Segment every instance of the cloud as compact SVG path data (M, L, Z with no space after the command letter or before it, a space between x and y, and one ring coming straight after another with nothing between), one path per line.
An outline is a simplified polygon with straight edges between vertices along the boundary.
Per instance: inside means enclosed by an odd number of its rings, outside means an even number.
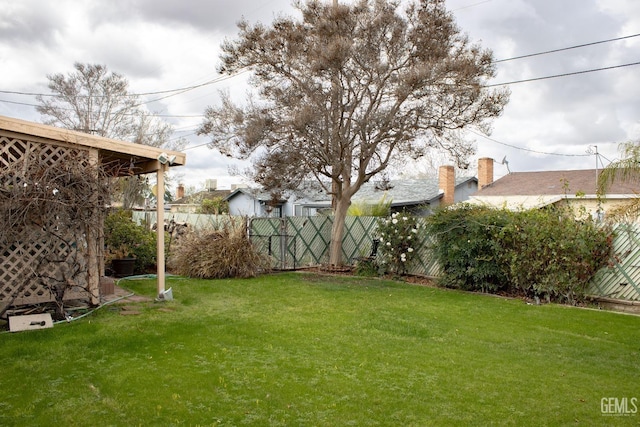
M35 5L33 0L15 1L2 0L0 4L2 12L0 15L0 39L5 43L9 42L19 47L27 46L34 43L40 45L51 46L55 41L58 24L63 17L62 11L56 7L54 3L45 3L39 2Z
M221 41L237 36L236 23L241 19L268 24L279 14L297 15L291 0L195 0L191 1L123 0L59 0L52 2L37 0L0 0L0 90L48 93L46 74L71 72L74 62L98 63L122 74L129 80L131 91L139 93L160 91L209 82L219 77L216 72ZM617 156L617 142L640 138L640 86L636 83L640 66L510 85L512 95L503 115L494 122L492 138L507 144L541 152L554 152L579 156L547 156L513 148L471 135L477 141L479 157L489 156L500 160L507 155L512 171L594 167L594 157L582 157L589 145L594 145L611 160ZM640 26L640 3L635 0L491 0L485 1L447 0L446 4L453 12L461 29L485 48L492 49L497 60L637 33ZM639 37L620 41L496 64L498 75L491 83L508 82L634 62L640 46ZM217 105L219 90L228 89L233 100L244 101L248 78L247 74L180 94L142 96L150 111L172 116L167 118L177 130L176 137L185 136L193 146L207 141L193 134L207 105ZM207 178L216 178L222 185L239 180L228 175L229 159L203 147L187 150L187 166L175 169L195 185ZM38 122L39 116L31 106L0 102L0 114ZM26 104L36 102L32 97L0 93L0 99ZM496 174L507 170L503 165L496 165ZM339 0L351 4L355 0Z

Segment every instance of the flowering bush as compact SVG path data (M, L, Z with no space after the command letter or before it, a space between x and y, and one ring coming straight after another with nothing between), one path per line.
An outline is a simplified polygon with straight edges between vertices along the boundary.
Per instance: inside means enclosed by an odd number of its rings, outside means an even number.
M380 241L379 252L379 258L381 263L390 271L399 274L405 274L410 265L417 258L417 251L416 249L419 244L418 234L421 227L416 218L409 214L404 212L400 213L393 213L390 217L378 220L378 236Z

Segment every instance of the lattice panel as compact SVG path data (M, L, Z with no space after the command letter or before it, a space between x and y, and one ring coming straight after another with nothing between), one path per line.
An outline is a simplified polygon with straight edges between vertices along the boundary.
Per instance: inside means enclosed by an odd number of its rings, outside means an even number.
M69 236L83 236L82 230L75 230L72 225L65 229L66 224L57 224L56 233L64 237L70 244L53 237L40 226L26 226L17 242L0 242L0 308L8 304L18 305L48 302L55 299L47 287L70 278L75 287L65 292L65 299L89 298L88 287L88 263L86 257L87 242L82 237L74 238ZM89 164L89 153L85 150L80 150L61 145L54 145L0 136L0 167L14 167L18 165L26 169L30 162L38 162L46 167L67 161L77 162L79 153L88 153L83 159L85 166ZM19 184L25 177L19 177L19 173L7 182L0 185Z
M0 136L0 166L7 167L19 161L22 161L29 149L30 143L27 141Z
M74 242L70 245L58 239L53 239L40 228L32 228L29 233L24 233L24 240L5 247L0 255L0 263L3 267L0 271L0 305L8 304L17 305L41 303L56 300L50 290L53 285L64 283L69 279L75 286L64 294L66 299L88 298L88 293L84 291L88 287L86 270L87 266L86 255L77 249L85 247L85 242Z

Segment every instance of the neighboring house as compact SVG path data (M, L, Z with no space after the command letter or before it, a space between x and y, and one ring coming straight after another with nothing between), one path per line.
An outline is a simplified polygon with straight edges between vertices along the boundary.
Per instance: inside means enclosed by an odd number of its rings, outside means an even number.
M203 201L208 199L210 200L218 198L224 199L231 194L231 190L220 190L214 189L202 191L188 196L184 196L184 189L180 190L182 187L178 187L177 199L170 204L170 211L173 213L197 213Z
M275 199L268 193L257 189L245 188L237 188L226 197L226 200L229 204L229 211L230 215L235 216L264 217L278 217L291 216L287 210L288 206L288 201L283 199Z
M394 180L387 182L367 182L354 196L353 201L375 204L384 198L391 203L392 211L408 210L417 215L426 215L439 206L467 200L478 188L478 179L474 177L455 177L453 166L442 166L439 171L439 177L430 179L416 179ZM330 211L331 207L331 198L319 184L307 182L298 190L275 200L266 192L244 188L233 191L227 198L231 215L244 215L254 217L263 217L312 216Z
M618 182L613 185L605 195L598 197L597 192L597 179L600 172L594 169L582 170L525 172L517 172L511 173L499 179L484 186L475 194L471 196L469 202L513 210L538 208L551 205L571 206L577 213L579 209L583 209L595 218L601 218L613 209L627 203L631 199L637 197L640 190L640 185Z

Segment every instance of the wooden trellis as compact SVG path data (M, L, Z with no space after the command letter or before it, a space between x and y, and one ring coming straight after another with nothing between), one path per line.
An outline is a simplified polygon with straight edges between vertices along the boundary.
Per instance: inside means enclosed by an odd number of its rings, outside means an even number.
M49 172L62 173L51 178L65 191L82 193L82 197L76 197L77 203L69 202L75 209L66 224L59 223L44 225L25 217L24 221L7 221L11 224L19 223L24 230L11 230L12 237L4 240L0 229L0 315L11 304L37 303L53 299L55 291L59 303L61 286L46 286L45 282L58 283L71 281L63 297L76 299L78 294L98 304L100 275L104 274L104 261L101 240L103 218L100 209L103 190L101 184L85 179L84 171L76 173L85 166L98 166L97 174L118 177L156 173L160 195L164 193L164 174L171 167L184 165L187 159L184 153L117 140L7 117L0 116L0 168L12 167L11 176L5 173L0 181L0 192L4 191L5 212L11 212L20 203L13 203L10 199L20 185L27 184L18 167L37 164L42 167L37 171L47 176ZM165 285L163 231L159 228L157 254L157 283L159 295L163 293ZM159 198L156 211L160 217L163 213L163 199ZM77 166L72 180L72 174L65 175L65 171L72 169L71 165ZM71 224L79 218L84 225ZM15 231L21 231L20 237L16 238ZM85 186L73 180L89 183ZM55 171L45 167L54 166Z
M27 217L22 229L16 231L20 238L0 241L0 310L9 305L35 304L55 301L54 292L61 290L53 288L50 283L66 283L64 299L86 299L96 304L99 295L99 273L95 255L99 253L98 230L83 230L75 224L55 224L55 230L49 230L46 225L31 223ZM24 172L33 161L46 167L70 161L77 162L79 149L63 142L55 144L38 140L0 136L0 167L5 168L19 166ZM19 173L11 177L6 177L0 186L29 185ZM86 156L81 156L87 162L83 165L88 167L90 157L97 154L86 148Z

